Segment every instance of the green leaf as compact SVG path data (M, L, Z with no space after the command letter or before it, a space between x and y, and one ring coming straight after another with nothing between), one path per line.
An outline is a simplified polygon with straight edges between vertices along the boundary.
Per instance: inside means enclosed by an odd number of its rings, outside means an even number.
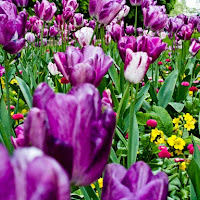
M116 69L113 64L109 69L108 72L112 80L113 81L118 92L119 94L121 92L120 87L120 82L118 74Z
M146 113L140 112L139 111L136 115L138 124L141 125L146 125L146 122L150 119L150 115Z
M142 88L138 94L137 100L138 99L139 99L136 104L135 107L135 112L138 112L142 105L144 100L145 100L146 96L147 93L150 87L150 83L149 82L143 87Z
M99 200L99 199L94 190L90 185L83 187L81 187L81 189L82 193L84 191L86 195L86 192L89 197L89 200L93 199L94 200Z
M170 102L169 105L173 107L176 112L178 112L178 113L182 111L185 105L182 103Z
M125 146L127 149L127 141L126 140L118 128L116 128L116 135L118 136Z
M110 158L113 163L118 163L118 160L115 152L113 148L111 146Z
M178 76L178 69L175 69L167 78L159 91L157 98L158 96L158 106L162 106L163 108L167 108L166 107L171 99L173 94L176 83Z
M157 127L158 129L163 131L167 136L170 136L173 130L173 124L171 116L169 114L166 109L163 108L159 106L153 106L152 109L153 110L147 113L152 117L152 118L156 120L158 124Z
M28 86L21 78L17 77L16 78L16 79L18 82L20 88L24 97L29 108L33 107L32 106L32 96L30 92L30 90Z

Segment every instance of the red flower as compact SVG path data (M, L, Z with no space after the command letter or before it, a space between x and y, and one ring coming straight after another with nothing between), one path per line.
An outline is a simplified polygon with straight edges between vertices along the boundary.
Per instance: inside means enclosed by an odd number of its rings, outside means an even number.
M172 66L169 66L168 69L170 71L172 71Z
M62 78L61 79L61 83L64 84L68 84L69 82L69 80L64 77Z
M23 119L24 117L24 115L20 113L16 114L15 113L12 117L12 119L17 120Z
M163 64L160 60L158 63L158 65L162 65Z
M161 152L158 153L159 158L168 158L168 160L171 156L170 152L168 150L164 149L162 149Z
M194 92L198 91L198 88L194 86L193 86L189 88L189 91L193 91Z

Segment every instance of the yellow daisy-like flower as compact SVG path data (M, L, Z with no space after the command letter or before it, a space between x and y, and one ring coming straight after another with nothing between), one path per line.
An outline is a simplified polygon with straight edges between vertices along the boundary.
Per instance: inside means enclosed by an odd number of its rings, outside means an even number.
M174 118L173 121L174 124L179 124L180 120L180 118Z
M98 180L99 188L102 188L103 186L103 178L99 178ZM91 186L94 190L95 186L92 182Z
M179 164L179 169L184 170L184 172L186 168L186 164L187 163L183 162Z
M163 137L162 137L156 140L158 141L154 143L157 145L167 143L165 142L165 138Z
M167 141L170 146L174 146L175 141L176 139L176 135L172 135L170 138L169 137Z
M153 142L156 138L158 135L162 134L161 131L160 131L156 128L154 129L152 129L151 134L151 142Z
M22 114L26 114L28 111L25 109L24 108L21 112Z
M185 121L192 121L193 119L193 117L188 113L187 113L183 115Z
M195 129L195 124L194 126L195 122L193 121L187 121L185 125L184 126L187 130L188 131Z
M181 150L175 150L175 153L178 155L182 155L183 154Z
M183 150L185 145L185 141L181 138L179 137L175 140L174 145L175 150L176 149Z
M14 83L18 84L17 80L16 79L12 79L10 82L10 84L16 84Z

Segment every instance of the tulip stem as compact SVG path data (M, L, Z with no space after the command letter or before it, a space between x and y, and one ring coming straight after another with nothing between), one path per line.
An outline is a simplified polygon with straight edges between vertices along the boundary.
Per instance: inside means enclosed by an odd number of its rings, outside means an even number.
M95 33L97 32L99 23L97 22L96 21L96 25L91 39L90 44L91 46Z
M104 26L101 26L100 30L101 36L101 47L104 51Z
M122 98L121 99L120 103L118 107L117 114L117 124L119 119L120 119L121 115L121 109L124 101L126 97L128 92L129 92L130 83L128 83Z
M8 75L9 67L7 63L7 53L5 50L5 56L4 60L5 66L5 81L6 91L7 105L8 115L8 119L9 131L8 129L9 136L13 135L10 133L12 133L11 120L11 115L10 104L9 89L9 84Z
M127 162L128 169L134 162L134 153L136 152L132 151L132 149L134 141L133 131L134 125L134 121L135 109L135 105L137 100L137 96L139 88L139 83L136 84L136 89L134 101L131 101L130 113L129 116L129 130L128 147L128 164ZM131 100L133 99L133 85L131 85Z
M135 29L135 37L137 34L137 10L138 6L136 6L135 9L135 25L134 23Z

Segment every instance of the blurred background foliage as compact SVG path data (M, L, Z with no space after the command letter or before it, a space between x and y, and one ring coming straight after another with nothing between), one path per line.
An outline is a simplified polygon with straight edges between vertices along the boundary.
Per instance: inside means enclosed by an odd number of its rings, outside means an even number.
M86 19L90 19L90 17L88 11L89 0L77 0L77 1L79 4L79 6L76 12L79 12L84 14L84 18ZM174 6L176 2L176 0L157 0L157 5L165 5L168 15L174 8ZM134 25L135 17L134 19L135 13L135 8L130 5L129 0L127 0L127 2L126 4L131 7L131 9L128 15L125 19L125 24ZM62 7L61 0L49 0L50 2L54 2L58 8L56 14L61 14L62 12ZM138 9L138 26L141 26L142 28L143 23L143 19L142 10L140 9ZM35 4L36 0L29 0L28 11L32 16L34 14L33 9L33 5Z

